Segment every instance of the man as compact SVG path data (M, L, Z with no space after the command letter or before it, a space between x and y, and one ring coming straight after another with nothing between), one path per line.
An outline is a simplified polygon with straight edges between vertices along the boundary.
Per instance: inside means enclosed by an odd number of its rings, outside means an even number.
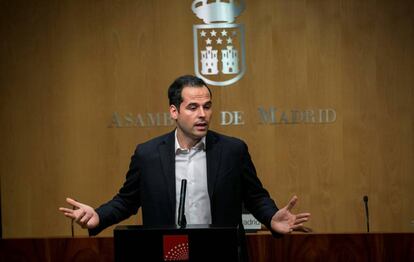
M187 187L186 214L188 224L207 224L236 225L241 224L242 204L262 223L274 233L289 233L293 231L306 231L302 224L310 218L310 213L294 214L290 212L298 199L295 195L283 209L278 209L258 178L245 143L239 139L222 135L208 130L212 112L212 95L210 90L202 80L194 76L181 76L172 83L168 91L170 116L176 121L176 129L172 132L138 145L132 158L125 182L117 195L111 200L95 210L89 206L67 198L67 202L77 209L59 208L64 215L74 220L84 228L88 228L91 235L95 235L105 228L121 221L136 213L142 206L143 225L167 225L176 224L177 219L181 179L188 179Z

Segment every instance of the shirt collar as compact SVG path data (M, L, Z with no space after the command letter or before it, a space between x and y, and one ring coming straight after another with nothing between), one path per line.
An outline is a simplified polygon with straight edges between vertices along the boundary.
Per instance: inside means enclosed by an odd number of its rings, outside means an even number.
M176 154L181 153L189 152L189 149L182 148L179 143L178 141L177 134L177 128L175 131L175 152ZM206 138L205 136L201 138L201 139L197 144L192 147L192 149L199 150L205 150L205 144Z

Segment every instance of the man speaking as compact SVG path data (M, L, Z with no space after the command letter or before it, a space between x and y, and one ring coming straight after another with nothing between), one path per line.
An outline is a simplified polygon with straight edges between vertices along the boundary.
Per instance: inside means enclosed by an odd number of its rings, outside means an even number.
M172 225L177 223L180 188L182 179L187 179L187 192L185 214L188 224L242 225L242 204L256 217L256 218L275 234L279 233L283 234L295 231L307 231L303 225L310 217L310 213L293 214L291 211L298 199L295 195L284 208L279 210L258 178L246 145L242 140L224 135L208 130L212 112L212 93L204 81L194 76L187 75L177 78L168 89L169 107L170 117L176 121L176 130L138 145L131 160L124 184L114 198L96 209L69 198L65 200L76 209L58 208L64 215L74 220L84 228L89 229L90 235L95 235L107 227L117 223L136 213L141 206L144 225Z

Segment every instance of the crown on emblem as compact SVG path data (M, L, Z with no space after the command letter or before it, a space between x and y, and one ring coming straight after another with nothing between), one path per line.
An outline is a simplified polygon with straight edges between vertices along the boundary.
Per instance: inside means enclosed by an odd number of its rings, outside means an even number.
M213 2L205 0L194 0L192 4L192 10L196 15L197 17L201 19L207 24L218 22L225 22L230 23L234 22L235 18L244 10L245 5L244 0L236 1L232 0L220 1L222 0L217 0Z

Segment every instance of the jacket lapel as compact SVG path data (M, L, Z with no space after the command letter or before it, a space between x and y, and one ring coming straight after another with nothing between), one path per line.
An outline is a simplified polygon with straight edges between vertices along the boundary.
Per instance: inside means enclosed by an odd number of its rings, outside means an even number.
M164 176L168 190L169 197L170 199L173 217L175 217L176 201L176 194L175 171L175 155L174 151L175 145L175 140L174 131L166 136L164 142L163 140L159 146L159 152Z
M221 153L221 147L219 141L219 137L214 133L209 131L207 134L206 139L206 147L207 169L207 175L208 191L210 198L211 202L214 191L215 184L218 173L218 169L220 165Z

